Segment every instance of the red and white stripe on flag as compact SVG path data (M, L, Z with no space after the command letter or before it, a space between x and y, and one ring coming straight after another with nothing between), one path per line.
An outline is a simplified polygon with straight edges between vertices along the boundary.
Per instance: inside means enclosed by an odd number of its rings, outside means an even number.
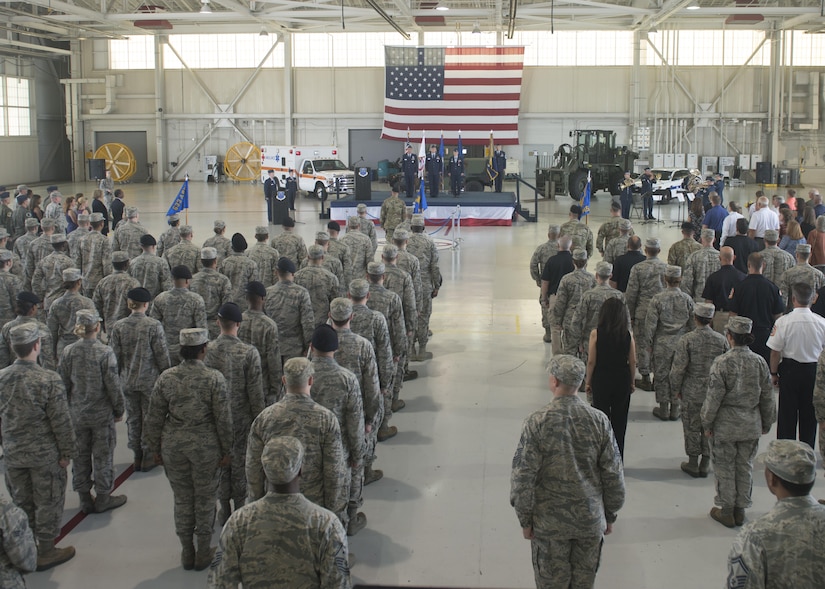
M496 144L518 144L518 119L524 55L524 47L443 47L443 74L441 94L425 93L421 99L408 86L405 93L385 91L385 105L382 138L406 141L409 128L414 138L425 132L443 132L445 141L455 144L460 131L463 143L474 144L487 144L492 130ZM398 79L398 73L394 76L387 75L387 85ZM404 89L403 73L398 88ZM411 65L407 70L416 69ZM389 62L384 67L391 68Z

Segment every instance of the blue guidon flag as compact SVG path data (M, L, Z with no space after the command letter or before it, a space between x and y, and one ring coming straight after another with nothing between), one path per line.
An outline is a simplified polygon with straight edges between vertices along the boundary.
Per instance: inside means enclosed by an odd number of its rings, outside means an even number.
M589 215L590 211L591 196L592 190L592 181L590 172L588 172L587 182L584 191L580 205L582 209L582 216Z
M189 206L189 190L188 186L189 178L186 174L183 185L173 201L167 213L167 217L179 213L184 210L188 210Z

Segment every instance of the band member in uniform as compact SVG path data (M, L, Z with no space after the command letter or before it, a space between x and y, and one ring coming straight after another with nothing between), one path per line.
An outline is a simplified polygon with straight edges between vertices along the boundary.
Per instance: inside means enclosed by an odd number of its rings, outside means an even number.
M493 168L497 173L494 183L495 183L495 192L499 193L502 192L502 186L506 168L506 154L502 149L502 145L497 145L492 158L493 164Z
M418 175L418 159L416 155L412 153L412 146L407 143L402 160L402 172L404 176L404 183L406 194L406 198L410 199L415 197L415 181Z
M653 185L656 180L655 177L649 168L645 168L644 172L641 178L642 187L641 190L643 202L643 211L645 220L655 220L653 213Z
M289 169L289 175L285 181L285 190L290 210L295 211L295 200L298 189L298 181L294 169Z
M451 177L451 191L454 197L458 198L461 191L464 175L464 164L463 159L459 157L459 153L458 148L454 148L452 157L449 162L448 171Z
M436 145L430 145L430 152L426 155L425 169L427 174L429 189L428 198L436 198L439 193L441 183L442 165L442 159L437 151Z
M267 218L269 223L273 224L272 211L272 202L275 197L278 190L278 183L275 177L275 171L270 169L268 172L268 177L264 183L264 191L267 208Z
M630 212L633 200L633 194L635 186L630 174L630 172L625 172L623 179L619 182L618 189L620 192L621 216L626 219L630 219Z

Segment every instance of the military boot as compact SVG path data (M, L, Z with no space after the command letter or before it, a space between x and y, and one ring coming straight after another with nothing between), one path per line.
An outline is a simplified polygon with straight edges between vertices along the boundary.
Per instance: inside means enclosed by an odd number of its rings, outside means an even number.
M229 499L225 500L219 500L219 508L217 514L217 518L219 526L223 527L231 515L232 511Z
M123 495L98 494L94 503L94 512L99 514L123 506L127 501L127 497Z
M38 543L37 556L37 560L36 571L44 571L63 563L73 558L76 552L74 548L70 546L65 548L56 548L54 540L45 541L41 539Z
M390 427L379 428L377 435L377 441L381 442L385 441L397 435L398 431L396 426L388 426Z
M700 477L707 478L708 474L710 461L710 457L703 455L699 465L699 469Z
M654 416L658 418L663 421L669 421L670 412L669 403L659 403L659 406L654 408L652 412Z
M681 470L688 474L692 477L697 478L701 477L700 469L698 462L698 456L689 456L689 462L681 462Z
M195 556L194 567L195 571L202 571L209 567L216 551L215 547L211 547L211 534L197 535L197 551Z
M414 370L407 370L404 375L402 380L405 382L414 380L418 378L418 372Z
M418 353L417 357L418 361L422 362L433 358L433 353L426 351L426 344L420 344Z
M195 560L195 549L192 537L179 536L182 547L181 558L181 565L184 570L191 570L194 568Z
M650 379L649 375L643 375L641 379L635 379L635 386L640 389L646 391L653 391L653 385Z
M681 415L680 406L681 405L677 402L670 404L670 408L669 417L670 421L678 421Z
M736 526L739 527L743 525L745 520L745 508L734 508L733 513L734 521Z
M395 413L401 410L406 407L405 401L401 400L402 399L397 399L392 402L391 408L393 413Z
M142 468L143 458L143 454L142 450L138 450L134 452L134 459L133 463L135 472L141 472Z
M90 514L95 512L95 502L90 492L79 492L80 502L80 507L81 511L85 514Z
M365 514L357 511L357 506L348 507L349 521L347 527L347 536L354 536L361 530L366 527L367 519Z
M364 475L364 486L371 484L383 478L384 474L382 470L378 469L373 469L370 467L366 467Z
M546 343L551 343L552 341L552 330L549 326L545 328L545 333L543 337L543 341Z
M151 453L147 453L149 454L144 454L144 456L141 467L142 472L149 472L159 466L154 457Z
M736 524L734 519L733 510L729 508L723 508L715 507L711 509L710 514L711 518L729 528L734 528Z

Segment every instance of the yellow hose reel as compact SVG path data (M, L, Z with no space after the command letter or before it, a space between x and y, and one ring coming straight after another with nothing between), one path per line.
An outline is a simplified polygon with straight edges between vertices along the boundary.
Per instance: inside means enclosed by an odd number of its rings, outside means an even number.
M228 177L236 181L255 181L260 179L261 163L261 152L259 147L249 142L242 142L232 145L227 151L224 160L224 171Z
M94 154L94 159L104 159L106 164L106 169L111 171L113 180L117 182L123 182L128 180L136 173L137 169L136 158L130 148L125 145L118 143L106 143L98 148Z

